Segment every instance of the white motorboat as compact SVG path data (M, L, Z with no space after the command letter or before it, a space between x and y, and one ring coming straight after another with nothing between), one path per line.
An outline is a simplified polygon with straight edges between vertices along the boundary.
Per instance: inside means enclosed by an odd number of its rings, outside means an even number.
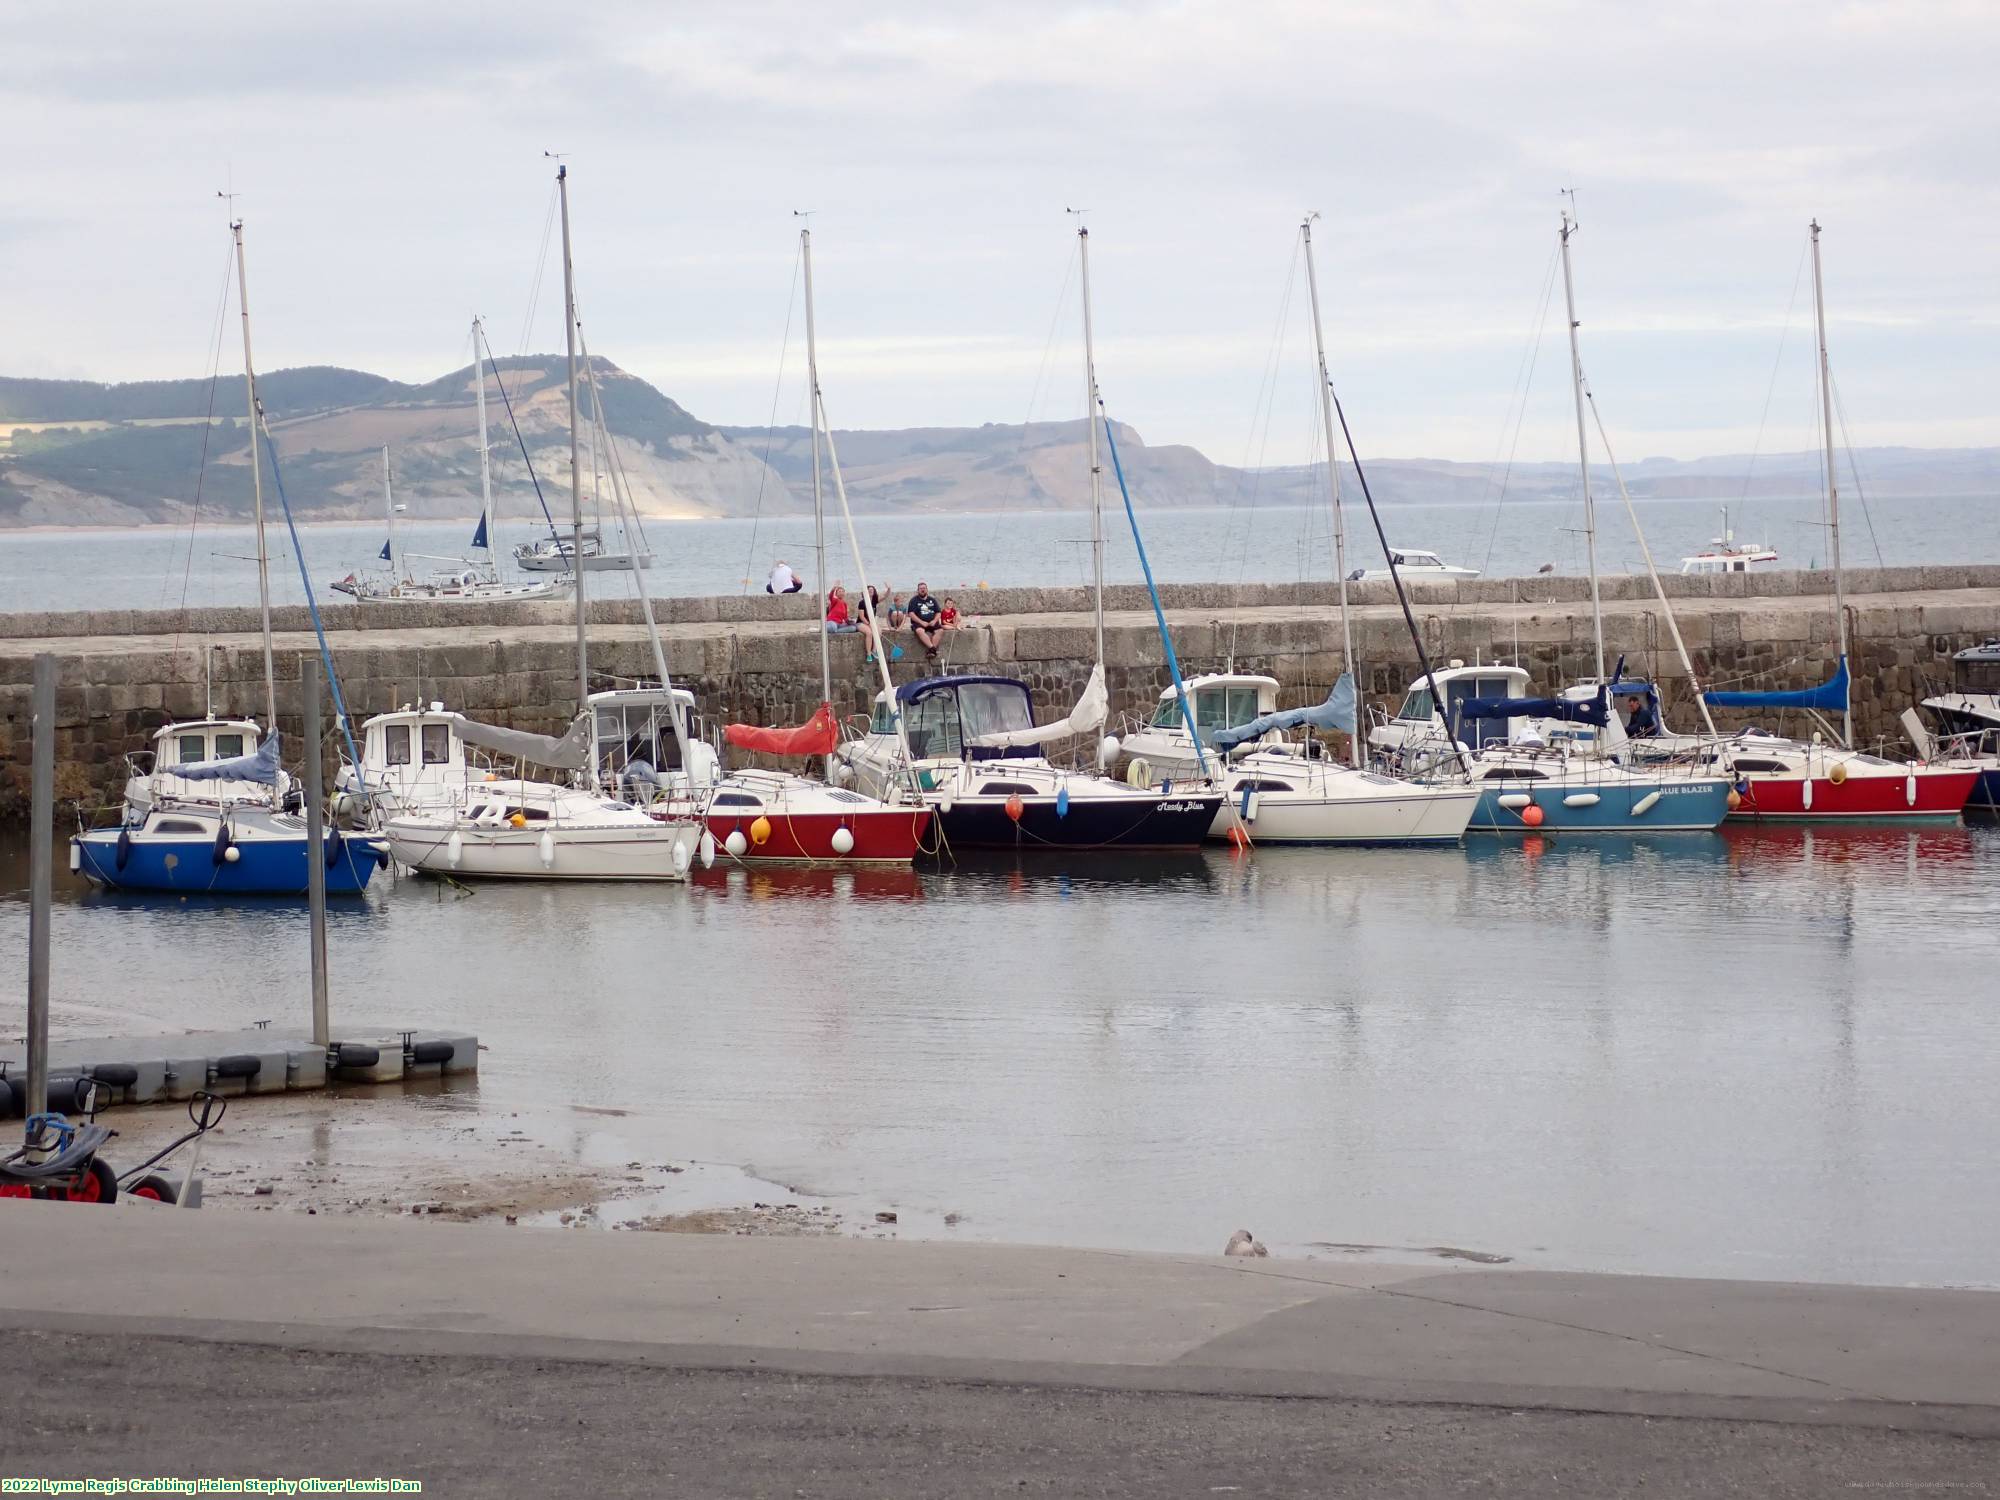
M1682 559L1682 575L1708 575L1748 572L1775 564L1780 559L1776 550L1760 543L1738 543L1729 524L1727 506L1722 508L1722 535L1712 540L1710 548Z
M1445 563L1437 553L1420 549L1392 548L1391 552L1396 568L1406 582L1448 581L1477 579L1481 571ZM1364 582L1389 581L1393 575L1388 567L1378 569L1357 569L1347 575L1349 581Z
M525 570L533 572L574 572L572 560L578 550L572 536L552 535L517 545L513 553L516 563ZM651 568L654 559L651 552L606 551L600 532L587 530L582 533L581 548L582 566L585 571L612 571Z

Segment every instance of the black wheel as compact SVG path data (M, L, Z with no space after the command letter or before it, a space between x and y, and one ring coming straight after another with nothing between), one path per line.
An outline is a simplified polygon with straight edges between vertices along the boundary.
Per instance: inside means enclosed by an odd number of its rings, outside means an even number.
M169 1204L177 1203L177 1189L174 1183L163 1174L153 1173L147 1175L127 1191L129 1197L147 1199Z

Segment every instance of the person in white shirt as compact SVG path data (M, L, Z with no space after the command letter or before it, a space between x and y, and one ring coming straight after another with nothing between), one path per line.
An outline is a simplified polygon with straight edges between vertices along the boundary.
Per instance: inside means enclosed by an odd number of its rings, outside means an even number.
M766 586L766 592L779 595L800 592L804 584L785 560L778 560L773 568Z

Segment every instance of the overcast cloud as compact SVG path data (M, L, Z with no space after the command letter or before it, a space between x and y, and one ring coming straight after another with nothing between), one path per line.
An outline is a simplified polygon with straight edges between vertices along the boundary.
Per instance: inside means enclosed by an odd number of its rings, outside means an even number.
M1776 368L1765 449L1810 445L1810 288L1799 276L1807 220L1822 220L1835 375L1856 443L2000 444L1992 371L2000 323L2000 12L1988 4L1347 3L870 5L179 4L12 4L1 15L0 372L116 380L202 371L228 244L219 188L233 185L248 226L260 366L332 363L427 379L464 360L466 317L484 311L499 352L561 345L555 260L532 329L525 327L551 185L544 148L570 153L579 283L592 345L713 422L760 423L769 416L795 270L795 208L813 209L823 380L836 424L871 428L1080 415L1070 205L1089 208L1101 378L1111 411L1156 442L1190 441L1222 461L1297 461L1311 443L1308 333L1293 258L1298 218L1314 209L1331 363L1365 454L1489 459L1509 444L1509 406L1547 281L1562 187L1578 192L1577 277L1586 359L1621 458L1743 451L1755 442ZM1557 286L1519 444L1521 457L1559 457L1573 440ZM779 420L802 419L795 385L779 400Z

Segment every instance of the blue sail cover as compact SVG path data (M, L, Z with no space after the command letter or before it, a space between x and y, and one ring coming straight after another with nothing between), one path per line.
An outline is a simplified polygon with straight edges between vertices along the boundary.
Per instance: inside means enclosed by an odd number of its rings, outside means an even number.
M488 547L488 537L486 521L483 514L471 542L472 548L483 550Z
M1546 718L1590 724L1601 728L1607 726L1610 717L1601 691L1597 698L1586 700L1514 698L1475 698L1464 700L1457 708L1459 722L1464 723L1483 719Z
M261 741L256 751L247 755L219 760L179 765L169 768L172 774L191 781L230 779L276 786L279 775L279 736L274 730Z
M384 561L392 561L391 543L386 538L378 557Z
M1843 655L1833 678L1818 686L1802 690L1757 692L1710 691L1703 694L1708 705L1733 708L1804 709L1843 712L1848 707L1850 681L1846 659Z
M1277 712L1259 717L1235 727L1214 731L1210 741L1217 750L1226 751L1244 742L1256 740L1271 731L1284 731L1303 725L1323 729L1337 729L1353 734L1356 726L1356 698L1352 677L1344 672L1333 686L1326 700L1319 705Z

